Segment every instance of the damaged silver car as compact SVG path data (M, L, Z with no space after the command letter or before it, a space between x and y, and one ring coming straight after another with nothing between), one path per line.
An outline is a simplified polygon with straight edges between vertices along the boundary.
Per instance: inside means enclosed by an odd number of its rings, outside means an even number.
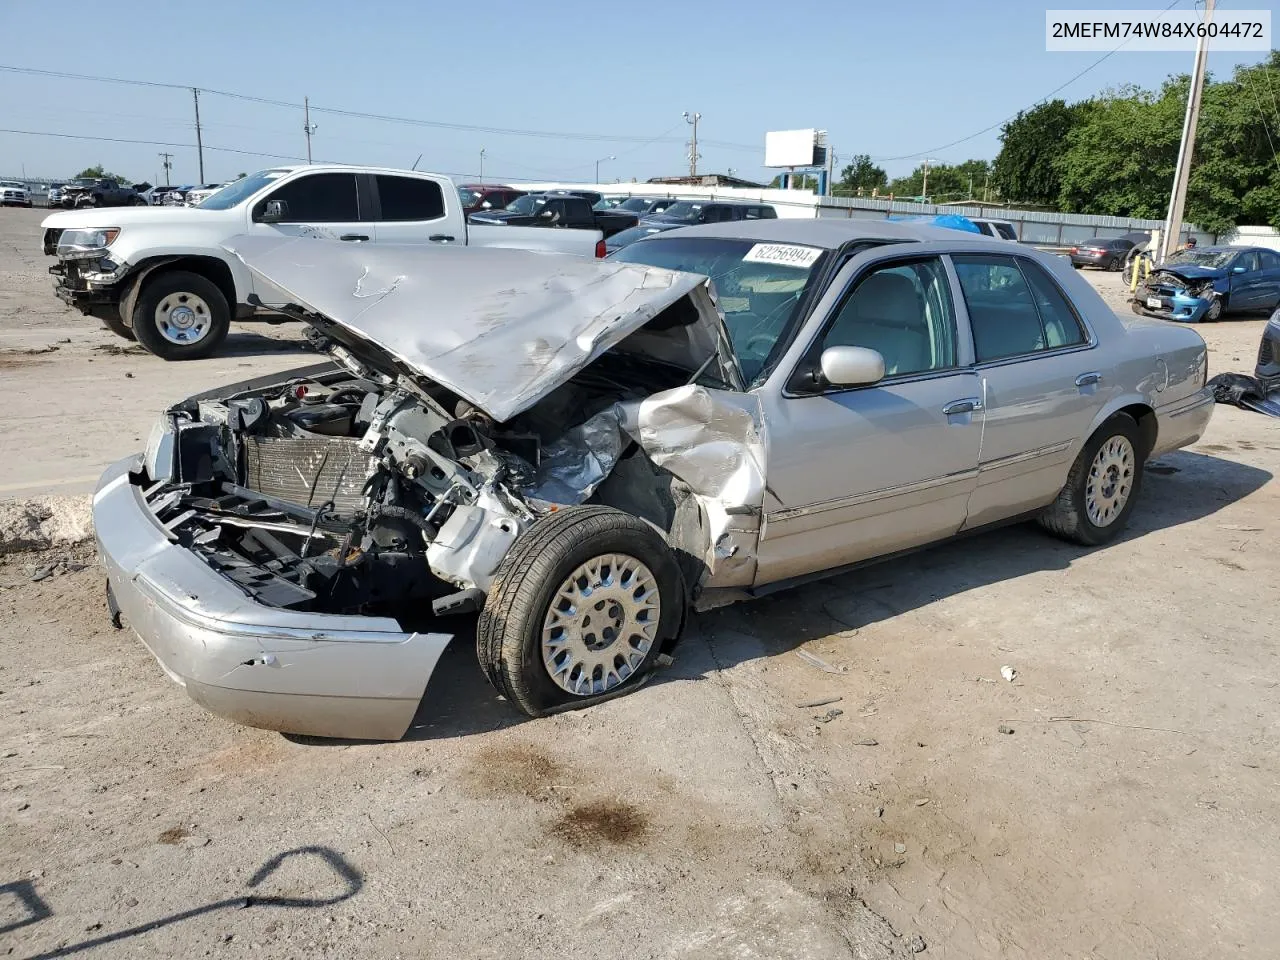
M689 611L749 597L989 524L1037 515L1051 532L1088 544L1107 542L1123 528L1140 486L1143 460L1198 439L1211 413L1203 342L1192 330L1117 318L1071 269L1033 251L914 225L852 221L758 221L655 234L605 262L520 251L357 246L321 240L239 237L227 245L261 280L278 288L333 362L199 394L165 411L144 452L108 469L95 496L94 517L112 602L172 677L209 710L246 724L321 736L396 738L408 728L442 650L476 613L476 649L484 674L513 705L531 716L584 705L636 688L677 640Z

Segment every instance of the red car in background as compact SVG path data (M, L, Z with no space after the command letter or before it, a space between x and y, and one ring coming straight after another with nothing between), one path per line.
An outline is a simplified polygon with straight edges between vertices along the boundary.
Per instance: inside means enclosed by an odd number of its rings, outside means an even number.
M457 186L465 216L481 211L502 209L517 198L525 195L525 191L502 185L466 184Z

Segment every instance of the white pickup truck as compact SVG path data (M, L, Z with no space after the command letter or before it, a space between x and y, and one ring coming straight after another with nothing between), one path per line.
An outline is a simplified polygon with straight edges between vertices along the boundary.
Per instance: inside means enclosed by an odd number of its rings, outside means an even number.
M53 214L44 220L43 251L59 260L52 268L56 296L167 361L207 357L226 337L231 319L282 319L273 308L283 306L281 290L265 289L223 245L236 235L308 235L351 242L424 243L533 249L600 257L605 253L601 231L467 224L456 188L448 177L404 170L320 164L269 168L228 184L197 207L139 207L77 210Z

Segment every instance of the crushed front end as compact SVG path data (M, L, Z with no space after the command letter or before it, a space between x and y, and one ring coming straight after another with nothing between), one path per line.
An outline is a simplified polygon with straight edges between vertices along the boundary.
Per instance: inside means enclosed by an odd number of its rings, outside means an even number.
M1220 299L1224 291L1218 289L1224 283L1219 278L1211 277L1188 278L1169 270L1156 270L1135 292L1133 303L1143 314L1173 321L1193 323L1208 319L1216 319L1222 308Z

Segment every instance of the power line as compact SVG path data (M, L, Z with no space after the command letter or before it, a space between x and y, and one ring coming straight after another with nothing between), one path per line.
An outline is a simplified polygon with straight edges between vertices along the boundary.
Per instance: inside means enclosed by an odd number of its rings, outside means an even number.
M654 138L631 134L594 134L484 126L388 115L340 108L311 105L312 112L351 118L484 134L599 142L651 143L663 138ZM38 76L186 91L192 89L191 85L57 71L12 65L0 64L0 71ZM200 93L295 110L298 104L280 100L209 88L199 87ZM729 149L758 149L753 146L718 141L709 143ZM669 142L683 142L678 138L671 137Z
M79 135L44 131L36 131L0 128L0 133L82 140L90 141L191 149L193 144L150 140ZM305 158L296 156L275 154L243 149L220 147L204 144L203 149L213 151L282 160L289 160L303 162Z
M874 157L870 159L879 162L886 162L913 158L947 149L974 139L1004 125L1024 110L1033 109L1042 104L1121 50L1129 41L1127 40L1098 59L1034 103L1011 115L972 134L942 145L903 155ZM1168 12L1182 0L1174 0L1161 13Z

